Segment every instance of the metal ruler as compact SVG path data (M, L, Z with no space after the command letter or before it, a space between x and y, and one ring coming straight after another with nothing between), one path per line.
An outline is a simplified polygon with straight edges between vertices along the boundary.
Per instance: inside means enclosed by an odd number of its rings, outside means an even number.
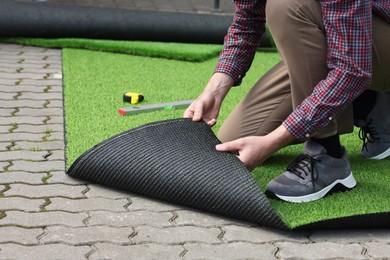
M156 104L141 106L135 106L126 108L122 108L118 109L118 111L121 115L125 116L126 115L132 115L141 113L154 111L159 110L170 110L174 109L187 108L192 102L192 100L186 100L182 101L170 102L166 103Z

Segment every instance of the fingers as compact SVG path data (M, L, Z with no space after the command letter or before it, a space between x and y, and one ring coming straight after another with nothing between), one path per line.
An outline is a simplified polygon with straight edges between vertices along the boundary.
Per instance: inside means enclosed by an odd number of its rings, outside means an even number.
M221 144L216 145L216 150L218 151L225 152L232 151L232 152L241 150L241 146L239 142L240 141L235 140L235 141L228 142Z

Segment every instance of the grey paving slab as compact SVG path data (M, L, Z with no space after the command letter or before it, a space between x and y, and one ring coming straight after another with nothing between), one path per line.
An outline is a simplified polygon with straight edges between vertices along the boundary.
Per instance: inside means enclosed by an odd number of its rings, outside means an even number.
M47 86L28 86L21 84L23 85L15 85L15 81L12 81L12 83L6 86L4 82L1 82L0 89L0 91L4 92L8 92L13 93L22 92L27 93L25 92L34 93L41 93L45 91L46 88L47 90ZM0 106L1 108L1 104L0 102Z
M40 125L44 124L43 122L46 118L46 116L39 116L31 115L29 116L16 116L6 117L2 117L1 120L0 124L3 125L8 125L16 123L19 124L23 124ZM40 102L42 104L45 102L43 101L37 101ZM25 103L25 105L30 105L26 103ZM8 140L11 140L11 137L9 137L10 139ZM20 102L18 101L13 101L16 102ZM34 138L31 140L35 140ZM30 139L25 139L28 140Z
M4 172L4 167L6 167L10 164L7 162L1 162L0 160L0 174L3 170Z
M34 199L18 197L1 197L0 200L0 211L4 211L17 210L23 211L36 212L40 211L40 206L44 204L46 200L42 199ZM0 234L2 231L2 229L0 229Z
M11 116L12 112L16 111L12 108L1 108L2 107L1 104L1 100L0 102L0 115L1 117L6 116ZM1 89L2 89L1 85L0 88Z
M380 241L390 243L390 229L372 229L368 230L364 229L362 230L341 230L340 232L336 232L328 230L314 231L309 237L310 240L316 242L326 242L324 241L339 243L356 243L363 242Z
M239 222L236 220L225 218L221 216L212 215L204 212L201 212L193 210L179 210L174 212L176 217L175 217L173 222L177 225L182 226L182 225L186 226L190 225L194 226L207 227L217 227L225 225L237 224ZM248 225L248 223L243 222L242 225Z
M2 142L11 140L16 141L23 141L27 140L32 141L42 141L44 134L28 133L5 133L0 135L0 141L2 141Z
M111 216L116 212L126 212L129 201L126 199L118 199L96 198L88 198L73 200L75 199L57 198L52 198L51 203L45 208L48 210L57 210L73 212L98 211L103 211L99 213L94 213L90 216L95 216L89 222L92 226L92 223L102 222L102 218L108 218L113 220L118 220L118 216ZM106 212L110 210L112 212ZM109 222L108 225L111 225ZM112 225L115 225L113 222ZM106 215L108 216L101 216ZM122 218L125 219L126 217Z
M42 228L32 228L10 227L1 227L0 230L0 257L3 249L1 244L6 243L16 243L26 245L31 245L38 244L38 240L37 237L44 233L44 232Z
M83 193L86 189L86 186L82 185L75 186L60 184L50 184L38 185L16 184L11 184L10 189L4 192L4 196L20 196L32 198L55 197L80 198L85 198Z
M79 245L97 243L102 242L106 242L118 244L131 244L131 241L129 237L133 232L132 228L124 227L125 228L101 226L72 228L61 226L54 226L46 228L45 234L40 241L44 243L66 243L72 245Z
M227 242L243 241L255 243L261 243L283 241L291 241L300 242L304 243L309 242L306 232L295 232L283 231L267 228L261 227L263 228L257 227L244 227L232 225L224 226L223 229L225 233L222 239Z
M65 160L65 154L63 150L53 150L55 151L50 151L50 153L48 157L46 157L46 160L51 161L61 160Z
M235 243L230 243L215 245L201 243L185 244L186 251L183 257L185 259L277 259L274 255L278 249L272 244L256 244L241 242L237 242Z
M88 192L85 195L90 198L108 198L115 199L124 198L128 198L132 196L131 194L123 191L117 190L107 187L99 185L94 184L88 186L89 188Z
M95 244L96 251L90 255L90 259L115 259L119 260L136 259L168 259L180 259L180 255L184 250L183 246L177 245L162 245L156 244L134 245L129 245L123 246L104 243Z
M90 218L88 221L88 225L94 226L95 225L103 225L119 227L136 227L142 225L147 225L155 227L169 227L173 224L169 221L173 218L173 214L168 212L153 212L147 211L125 212L111 212L97 211L95 212L90 212Z
M147 197L132 196L130 199L132 203L131 204L128 208L130 210L136 210L155 211L159 212L162 211L173 211L181 209L183 209L183 207L178 205L165 202L154 199L146 198Z
M18 124L16 129L13 130L14 133L23 133L27 132L32 133L45 133L49 131L50 133L54 132L58 132L63 133L64 129L62 124L52 124L38 125ZM1 125L0 128L1 130Z
M87 254L92 251L91 247L86 245L80 246L74 246L62 244L41 245L33 246L26 246L15 244L0 244L0 259L24 259L28 260L35 259L65 259L69 258L74 259L85 259Z
M51 141L41 142L21 141L16 141L14 147L12 147L12 150L18 149L29 150L39 151L42 150L60 150L64 149L65 146L63 141Z
M359 244L342 244L338 243L326 242L307 244L303 244L288 242L280 242L275 244L279 249L275 256L283 259L357 259L369 259L363 255L364 248Z
M26 227L45 227L55 225L61 225L73 227L81 227L86 225L82 222L88 218L88 214L84 212L80 213L58 212L60 211L52 212L32 212L10 211L6 211L6 217L0 219L0 225L14 225Z
M44 107L36 109L30 108L19 108L19 111L15 114L18 116L30 116L28 115L40 116L44 117L49 116L61 116L63 115L63 111L62 108L42 108ZM63 128L62 121L61 124L61 128Z
M147 226L140 226L135 228L136 234L132 239L137 243L149 243L174 244L180 244L184 242L192 242L215 243L222 243L219 237L222 233L221 229L217 228L205 228L188 226L182 227L173 227L159 228Z
M67 175L66 175L64 171L54 171L49 173L52 175L47 181L48 185L49 184L57 183L74 185L83 184L88 184L90 183L84 180L78 179L77 179L70 177Z
M64 161L42 161L38 162L32 161L13 161L13 165L8 170L17 171L40 172L45 171L43 172L52 171L64 170Z
M369 257L376 259L390 259L390 244L388 243L374 242L370 242L368 243L364 243L363 246L367 248L367 253L365 254Z
M48 153L44 151L37 151L37 152L25 150L19 150L17 151L8 151L0 152L0 161L4 161L23 160L27 160L40 161L44 160L44 156Z
M11 125L0 125L0 133L3 133L1 134L5 133L9 133L9 132L12 127Z
M28 184L43 184L42 178L43 178L48 174L44 173L36 173L13 171L8 171L0 174L0 183L3 184L25 183Z

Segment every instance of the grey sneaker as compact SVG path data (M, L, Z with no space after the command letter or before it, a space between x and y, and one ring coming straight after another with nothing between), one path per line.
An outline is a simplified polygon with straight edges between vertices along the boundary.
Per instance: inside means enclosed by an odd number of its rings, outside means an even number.
M390 92L378 92L375 104L366 119L355 119L354 122L355 126L360 127L359 134L359 138L363 141L363 145L361 151L361 155L367 158L374 159L383 159L390 156Z
M317 200L323 197L333 189L340 188L343 190L347 189L351 189L356 186L356 181L353 176L350 167L345 148L343 148L344 155L340 159L332 157L326 154L326 149L316 142L307 141L304 147L304 153L298 157L290 164L285 172L270 182L266 189L266 194L272 197L276 197L283 200L291 202L307 202Z

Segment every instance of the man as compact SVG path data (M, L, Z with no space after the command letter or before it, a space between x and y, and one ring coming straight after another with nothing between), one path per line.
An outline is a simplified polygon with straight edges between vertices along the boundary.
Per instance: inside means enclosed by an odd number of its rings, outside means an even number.
M340 145L339 135L353 131L353 123L362 129L360 136L364 142L361 154L367 158L383 159L390 155L390 93L390 67L390 1L386 0L235 0L236 10L233 23L229 29L215 72L202 93L184 113L184 117L190 117L195 121L204 120L211 126L215 125L221 104L231 87L240 84L254 57L257 45L264 32L266 19L282 59L283 60L261 78L238 105L221 127L218 136L223 143L215 148L219 151L238 151L238 157L250 170L259 165L278 150L292 143L305 142L303 154L291 163L287 170L268 184L266 193L284 200L294 202L305 202L320 199L338 184L351 189L357 184L351 172L345 148Z

